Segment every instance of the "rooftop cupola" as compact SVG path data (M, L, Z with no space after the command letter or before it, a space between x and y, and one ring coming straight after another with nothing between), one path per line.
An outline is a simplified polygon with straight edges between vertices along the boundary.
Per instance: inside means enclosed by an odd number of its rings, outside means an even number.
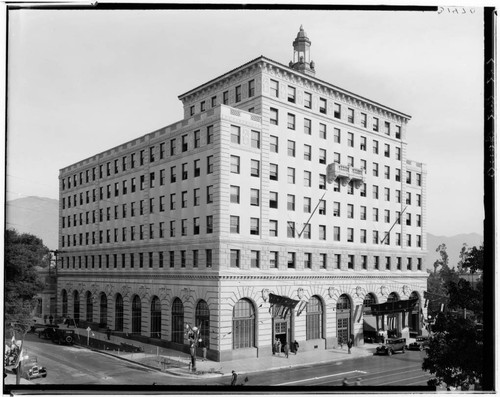
M310 50L311 42L307 36L301 24L301 26L296 38L293 42L294 53L293 54L293 61L290 61L289 66L293 69L309 75L315 75L315 66L314 62L310 60Z

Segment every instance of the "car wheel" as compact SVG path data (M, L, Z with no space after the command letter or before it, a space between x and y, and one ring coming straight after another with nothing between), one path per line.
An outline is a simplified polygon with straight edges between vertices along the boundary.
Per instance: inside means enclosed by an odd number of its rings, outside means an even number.
M68 344L71 344L73 340L74 339L70 336L67 336L65 340Z

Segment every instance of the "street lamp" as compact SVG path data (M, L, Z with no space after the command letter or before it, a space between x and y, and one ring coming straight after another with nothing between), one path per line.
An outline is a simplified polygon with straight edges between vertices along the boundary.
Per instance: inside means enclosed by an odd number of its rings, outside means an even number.
M201 323L199 327L192 327L186 323L185 327L188 335L188 339L190 343L190 348L191 364L192 372L196 372L196 351L198 344L202 342L200 335L201 331Z

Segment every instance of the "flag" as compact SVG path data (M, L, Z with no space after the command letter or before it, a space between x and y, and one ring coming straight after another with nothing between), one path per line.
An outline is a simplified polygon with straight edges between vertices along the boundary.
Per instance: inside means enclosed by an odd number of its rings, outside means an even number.
M428 304L428 299L425 299L424 304L424 308L427 308Z
M363 314L364 304L362 304L359 312L359 316L357 322L359 323L361 321Z
M297 312L297 316L301 316L300 315L306 307L307 306L307 302L303 301L300 301L300 302L298 306Z

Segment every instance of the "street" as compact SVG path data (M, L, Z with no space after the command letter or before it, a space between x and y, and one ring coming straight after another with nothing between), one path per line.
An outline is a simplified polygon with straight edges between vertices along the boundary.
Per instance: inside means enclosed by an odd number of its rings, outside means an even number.
M34 384L61 385L136 385L151 386L154 382L159 388L166 386L198 387L204 385L218 388L230 385L230 376L215 377L185 378L163 373L78 346L57 345L48 340L39 339L37 335L28 334L24 344L30 356L37 356L39 364L47 367L48 377L32 380ZM237 385L245 384L250 387L280 386L285 388L318 387L340 387L345 377L351 386L360 377L361 386L374 388L407 387L425 387L430 376L420 368L426 352L408 351L390 356L370 356L318 364L314 364L275 370L239 374ZM243 381L248 377L248 382Z
M133 385L151 385L155 382L165 384L175 384L179 379L157 371L103 354L97 353L82 347L58 345L48 340L40 339L34 334L26 334L25 348L29 357L36 356L39 364L47 368L48 373L46 378L33 379L32 382L36 384L55 384L59 385L72 384Z
M361 386L378 388L383 387L426 387L430 375L421 369L422 361L425 356L425 352L415 351L408 351L403 354L395 354L391 356L371 356L324 364L310 365L281 370L252 373L248 375L240 373L237 384L242 384L246 375L249 379L246 386L318 387L338 387L342 385L343 378L347 378L352 386L357 378L361 378ZM208 380L207 384L217 384L221 385L229 383L229 377L220 379Z

